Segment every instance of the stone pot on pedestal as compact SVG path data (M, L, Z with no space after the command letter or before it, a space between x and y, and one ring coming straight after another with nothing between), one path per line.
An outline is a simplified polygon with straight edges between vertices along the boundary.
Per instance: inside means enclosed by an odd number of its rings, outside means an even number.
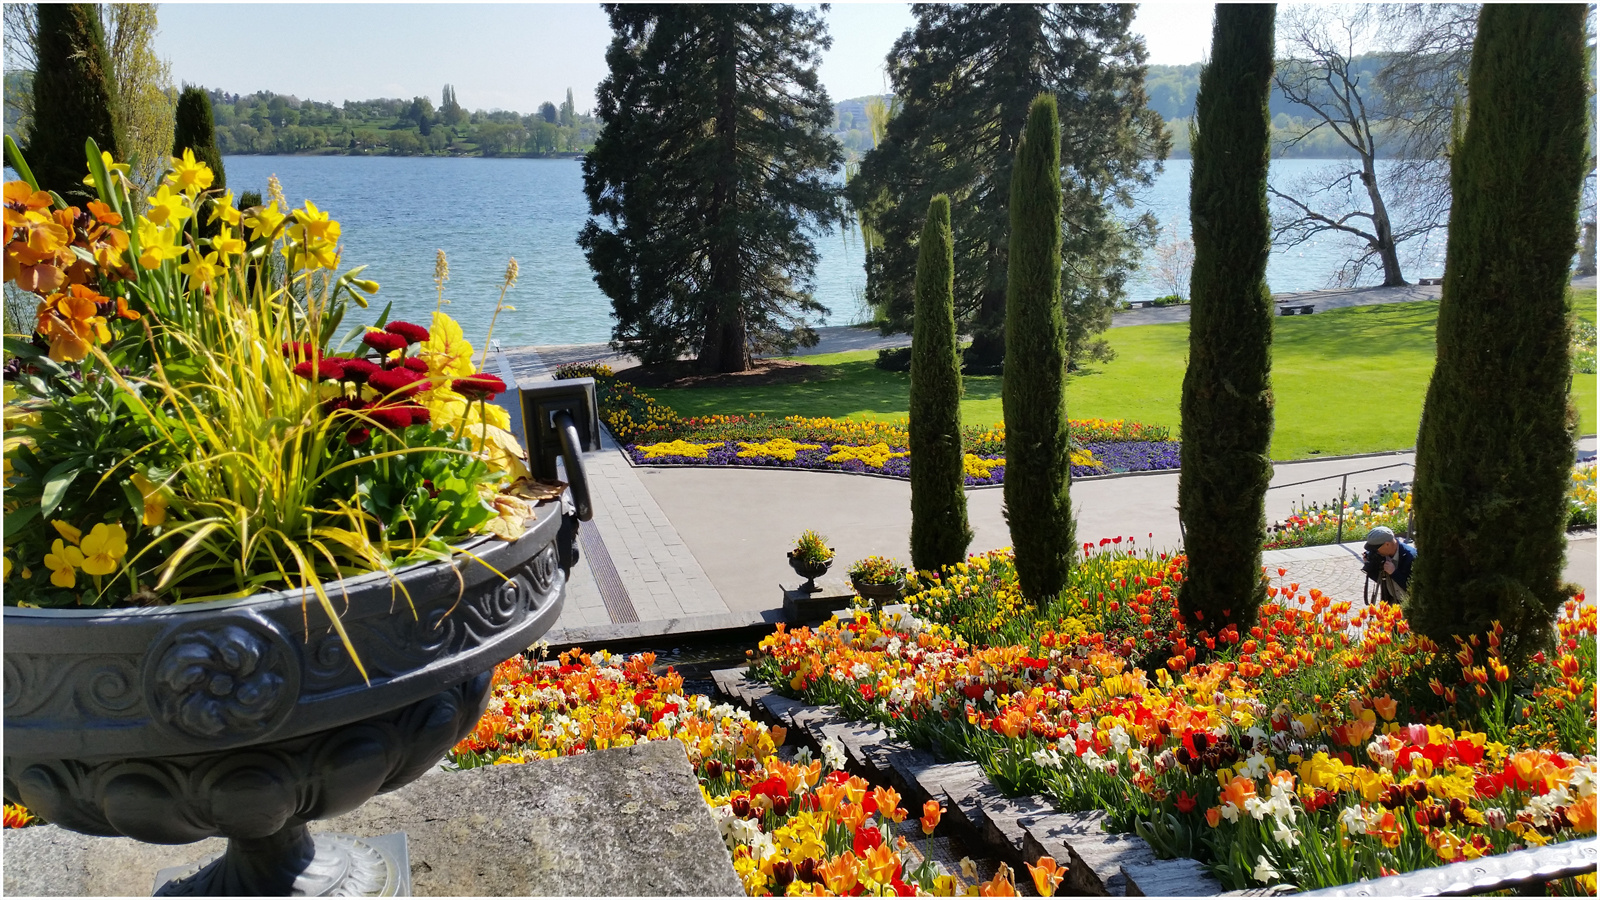
M159 888L169 894L381 894L407 891L403 835L376 840L308 832L307 822L342 814L421 776L474 727L488 700L493 666L527 648L552 626L560 614L578 523L559 503L545 503L520 539L473 538L452 559L366 575L324 586L367 674L365 680L312 592L278 592L229 601L112 610L4 609L4 797L71 831L167 844L187 843L217 835L230 839L222 857Z
M906 585L905 575L901 574L894 582L867 582L854 575L851 576L852 585L856 592L862 597L880 605L886 602L891 602L902 598Z
M821 589L815 584L815 579L825 574L831 566L832 557L820 562L814 562L796 556L795 552L791 550L787 555L792 569L801 577L808 580L796 590L806 593L814 593Z

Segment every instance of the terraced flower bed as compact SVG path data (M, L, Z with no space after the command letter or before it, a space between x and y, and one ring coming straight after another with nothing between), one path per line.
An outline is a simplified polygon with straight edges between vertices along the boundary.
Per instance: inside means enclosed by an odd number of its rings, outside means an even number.
M1176 618L1175 595L1186 569L1184 558L1133 554L1115 547L1090 550L1067 592L1042 608L1023 601L1006 553L980 555L928 582L909 600L915 622L862 612L813 629L784 630L763 641L751 673L786 695L883 725L911 744L977 762L1002 790L1047 795L1063 810L1104 810L1114 828L1137 833L1163 856L1199 858L1228 890L1283 883L1316 889L1554 842L1590 838L1596 831L1595 609L1576 599L1559 615L1557 647L1513 669L1499 655L1495 633L1443 649L1410 632L1399 609L1388 605L1355 610L1300 584L1272 584L1272 600L1248 632L1187 633ZM1558 893L1594 893L1593 877L1551 884Z
M908 478L911 464L906 420L879 422L793 416L779 420L741 415L684 418L630 384L617 380L607 366L586 365L559 367L557 377L594 377L605 423L636 465L739 466L849 472ZM1076 477L1179 468L1180 447L1165 428L1120 420L1070 420L1073 443L1072 474ZM967 428L963 436L965 481L970 486L1004 483L1005 426Z

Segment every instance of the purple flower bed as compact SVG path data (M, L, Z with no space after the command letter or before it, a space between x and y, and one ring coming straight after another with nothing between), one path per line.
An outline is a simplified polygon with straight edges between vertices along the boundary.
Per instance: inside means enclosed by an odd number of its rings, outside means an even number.
M772 457L740 457L738 443L728 442L719 447L708 448L706 457L665 456L648 459L635 443L625 447L634 464L654 466L735 466L816 470L879 474L899 478L909 478L910 457L891 458L881 469L870 468L860 461L831 462L825 458L833 452L832 445L825 445L819 450L799 450L792 461ZM1124 472L1176 469L1179 465L1179 442L1094 442L1086 445L1102 463L1102 467L1072 466L1072 476L1079 477ZM965 477L968 486L1004 483L1004 464L992 468L989 478ZM980 458L1003 460L1003 456L986 456Z

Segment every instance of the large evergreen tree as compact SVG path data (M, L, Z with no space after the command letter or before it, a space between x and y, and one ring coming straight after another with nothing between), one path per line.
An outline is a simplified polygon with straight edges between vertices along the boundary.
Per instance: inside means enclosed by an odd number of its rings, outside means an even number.
M1562 582L1567 510L1563 494L1573 459L1575 413L1570 406L1569 327L1565 298L1577 229L1578 200L1586 165L1585 6L1486 4L1482 11L1470 66L1466 127L1452 155L1452 206L1437 334L1436 366L1425 400L1417 453L1416 520L1419 547L1408 617L1413 627L1449 649L1452 635L1483 634L1497 620L1507 628L1501 650L1514 661L1551 642L1554 616L1568 593Z
M1230 622L1251 623L1266 592L1261 573L1261 549L1265 534L1264 499L1273 469L1269 454L1273 423L1273 399L1270 383L1273 302L1265 278L1271 238L1267 188L1271 128L1268 103L1273 74L1275 5L1217 4L1210 61L1201 72L1191 144L1193 156L1190 209L1194 248L1188 364L1181 401L1182 466L1178 498L1190 568L1178 598L1186 626L1215 633Z
M817 257L811 234L829 230L840 214L834 175L842 165L840 145L825 133L833 118L832 106L816 75L821 51L830 45L820 14L783 4L671 5L606 4L615 37L606 53L610 72L597 91L602 131L582 164L592 216L578 237L601 289L614 302L613 346L653 363L692 353L706 372L740 371L749 367L752 351L816 342L804 315L825 310L810 294Z
M121 160L123 142L116 111L117 95L97 8L94 4L46 4L37 4L36 70L33 81L34 107L25 155L41 187L80 204L92 198L92 190L81 183L87 172L85 142L92 137L102 150Z
M915 569L934 571L963 561L972 536L967 514L960 409L962 387L953 300L952 240L949 198L939 194L931 200L919 247L909 403L910 480L912 517L911 536L912 563Z
M176 109L172 155L180 159L185 149L191 150L197 160L207 164L214 174L212 189L225 190L226 178L221 153L217 146L210 95L202 87L186 86L180 94Z
M1038 603L1063 590L1076 549L1070 499L1070 445L1065 394L1066 352L1061 294L1062 252L1060 153L1061 134L1055 97L1047 94L1034 99L1017 151L1008 206L1010 216L1007 288L1005 302L1005 353L1008 361L1001 391L1006 431L1005 514L1012 537L1019 584L1025 596Z
M867 155L850 187L852 201L884 240L867 258L868 296L891 329L908 330L914 307L915 239L930 198L942 192L958 200L952 210L958 326L975 337L968 359L985 368L999 363L1004 329L1008 236L1007 202L1016 147L1033 98L1041 92L1055 93L1061 105L1065 299L1069 349L1076 357L1093 351L1096 334L1106 326L1140 244L1153 238L1156 224L1151 216L1120 223L1118 210L1131 208L1131 189L1151 182L1170 146L1159 116L1146 105L1143 42L1130 31L1135 7L1130 4L914 4L915 25L895 43L887 63L899 113L889 122L884 140Z

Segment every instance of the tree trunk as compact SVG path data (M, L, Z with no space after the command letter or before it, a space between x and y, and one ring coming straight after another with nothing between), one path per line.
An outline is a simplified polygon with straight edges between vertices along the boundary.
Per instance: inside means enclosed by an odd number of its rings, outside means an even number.
M1387 287L1403 286L1408 283L1403 277L1389 217L1379 189L1373 156L1364 153L1362 179L1373 207L1373 216L1375 233L1378 239L1377 250L1383 267L1384 279L1382 286Z
M714 132L719 150L709 217L712 235L709 255L711 272L711 299L708 305L706 331L698 362L703 371L719 373L745 371L749 366L745 319L740 290L739 236L736 212L738 183L737 152L737 63L736 22L725 17L716 47L717 59L715 64L717 112Z

